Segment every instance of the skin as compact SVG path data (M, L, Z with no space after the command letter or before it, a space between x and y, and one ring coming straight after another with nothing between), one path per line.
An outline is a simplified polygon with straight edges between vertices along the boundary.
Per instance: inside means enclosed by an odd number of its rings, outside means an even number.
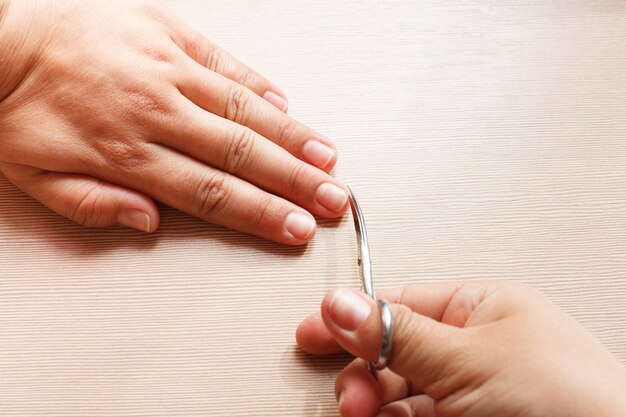
M210 222L286 244L300 245L309 241L317 231L314 216L333 218L341 216L347 208L346 188L327 174L337 161L333 142L287 115L287 98L280 89L186 25L159 2L144 0L42 0L32 1L0 0L0 171L18 187L58 213L84 225L98 227L121 224L151 233L158 228L159 216L154 199Z
M298 344L303 350L316 355L330 354L345 350L359 357L339 374L335 388L341 417L399 416L440 417L576 417L591 416L616 417L626 415L626 370L607 350L575 321L557 309L541 295L528 287L500 282L446 282L379 291L378 296L391 302L394 316L392 357L388 368L378 373L378 382L367 370L366 361L377 360L381 339L380 313L376 304L358 291L347 289L334 290L325 297L320 311L302 322L296 333Z

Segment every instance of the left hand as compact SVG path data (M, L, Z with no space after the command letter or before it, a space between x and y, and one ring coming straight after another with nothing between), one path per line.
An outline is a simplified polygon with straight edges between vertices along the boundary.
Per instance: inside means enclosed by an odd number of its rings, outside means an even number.
M0 0L0 170L17 186L53 210L81 224L96 227L120 224L151 233L158 228L159 220L155 199L202 219L285 244L300 245L310 240L317 230L314 215L329 218L340 217L348 207L346 188L328 174L336 161L336 152L332 142L286 114L287 102L283 93L272 83L193 30L157 0Z

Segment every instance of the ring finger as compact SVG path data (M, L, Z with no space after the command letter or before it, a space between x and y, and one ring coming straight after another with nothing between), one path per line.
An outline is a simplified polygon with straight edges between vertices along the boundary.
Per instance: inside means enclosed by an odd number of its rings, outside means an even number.
M347 207L347 192L343 186L326 173L299 160L285 150L246 127L207 112L181 96L177 100L176 106L179 110L179 116L163 128L158 139L159 143L188 155L222 171L230 173L267 191L285 198L317 215L329 218L340 216Z

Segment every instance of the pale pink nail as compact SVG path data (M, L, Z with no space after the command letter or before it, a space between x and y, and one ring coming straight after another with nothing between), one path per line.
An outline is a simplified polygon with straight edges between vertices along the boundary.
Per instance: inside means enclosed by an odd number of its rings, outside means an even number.
M318 202L329 210L336 212L340 212L346 205L348 198L347 192L342 188L336 185L329 183L324 183L316 190L316 198Z
M329 147L320 142L316 140L308 140L304 145L302 151L304 156L307 161L318 168L323 169L328 166L328 165L335 156L335 151Z
M295 212L291 212L287 217L285 221L285 226L287 231L292 235L297 238L301 240L309 240L315 232L316 227L316 223L314 219L310 216L303 213Z
M356 330L369 316L371 312L371 306L363 297L350 290L345 289L341 289L335 292L330 302L329 307L330 318L341 328L350 331Z
M288 108L288 101L279 95L269 90L264 93L263 98L269 102L280 110L284 112L286 112Z
M150 232L151 223L150 218L148 214L139 210L131 209L127 209L122 211L121 211L117 218L117 222L122 225L136 229L145 232Z

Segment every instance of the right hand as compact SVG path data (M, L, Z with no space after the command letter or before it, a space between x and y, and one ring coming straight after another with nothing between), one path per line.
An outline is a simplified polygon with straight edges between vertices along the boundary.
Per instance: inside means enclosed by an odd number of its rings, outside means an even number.
M387 369L379 373L377 382L368 371L366 361L375 361L378 357L381 339L381 322L377 304L359 291L344 289L331 291L324 300L320 311L301 323L296 335L300 348L314 354L327 354L345 350L359 357L337 377L335 389L342 417L410 417L586 417L590 416L621 417L626 415L626 372L622 365L575 321L558 310L537 292L525 286L494 282L467 282L418 285L378 292L378 296L392 303L394 319L392 356Z
M295 245L307 243L317 231L314 215L329 218L342 216L349 202L345 187L328 174L336 161L336 151L331 141L285 114L288 104L281 90L178 19L164 6L155 0L0 0L0 169L10 181L53 210L81 224L94 227L121 224L151 233L158 227L159 215L153 200L158 200L202 219L282 243Z

